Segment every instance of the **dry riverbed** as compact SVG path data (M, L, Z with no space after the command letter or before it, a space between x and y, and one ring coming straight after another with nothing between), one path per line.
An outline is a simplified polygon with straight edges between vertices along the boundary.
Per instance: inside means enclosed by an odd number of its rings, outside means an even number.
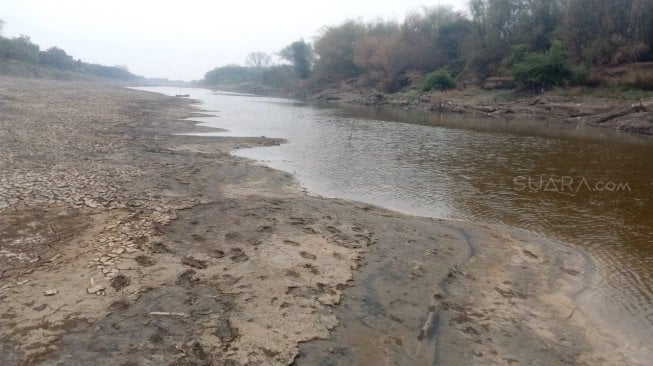
M186 100L105 85L75 82L0 77L0 365L167 365L408 364L547 364L636 364L651 351L597 323L576 300L589 294L595 278L591 260L574 249L503 229L408 216L358 203L308 196L289 175L228 155L234 148L283 143L274 139L180 136L175 133L204 130L183 119L198 114Z

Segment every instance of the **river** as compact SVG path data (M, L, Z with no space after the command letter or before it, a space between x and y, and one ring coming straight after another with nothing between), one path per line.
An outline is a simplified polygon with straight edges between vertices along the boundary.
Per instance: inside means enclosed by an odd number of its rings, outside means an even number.
M653 325L653 138L581 126L535 121L502 120L376 107L363 107L328 104L309 104L283 99L217 92L204 89L150 87L141 89L172 95L183 93L201 101L200 107L216 116L193 118L207 126L222 128L229 132L199 134L226 136L263 136L288 139L288 144L239 150L233 154L256 160L268 166L293 173L301 184L311 193L365 202L415 215L493 224L522 229L566 244L583 248L597 265L602 281L593 291L602 315L632 331L642 330L643 337Z

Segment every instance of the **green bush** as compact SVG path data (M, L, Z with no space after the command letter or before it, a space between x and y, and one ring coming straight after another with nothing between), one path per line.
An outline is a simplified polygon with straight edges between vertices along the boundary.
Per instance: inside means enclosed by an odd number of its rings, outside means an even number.
M439 69L432 72L427 75L422 84L421 89L422 91L437 90L447 90L452 89L456 87L456 82L452 75L448 71L444 69Z
M586 85L588 80L589 74L589 68L584 65L573 66L570 70L571 74L570 81L573 85Z
M537 52L528 53L523 55L521 60L515 60L516 62L511 68L512 74L516 81L526 87L534 89L538 89L561 85L572 79L572 70L568 64L566 55L560 42L554 42L549 50L543 53Z

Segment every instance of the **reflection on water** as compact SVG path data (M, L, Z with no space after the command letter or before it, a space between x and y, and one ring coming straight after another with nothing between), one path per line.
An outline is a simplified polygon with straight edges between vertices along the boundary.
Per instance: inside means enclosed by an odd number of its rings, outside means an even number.
M237 151L237 155L259 160L272 167L295 173L301 183L311 191L325 196L346 198L379 205L412 214L500 224L521 228L558 240L587 248L593 257L604 269L602 286L598 295L622 312L649 326L653 323L653 139L575 126L535 122L474 119L418 111L325 105L308 105L272 98L215 94L207 90L189 89L191 97L201 99L206 110L218 110L217 116L198 119L210 126L224 128L230 131L219 135L279 137L289 139L289 144ZM169 94L176 94L174 89L150 88Z

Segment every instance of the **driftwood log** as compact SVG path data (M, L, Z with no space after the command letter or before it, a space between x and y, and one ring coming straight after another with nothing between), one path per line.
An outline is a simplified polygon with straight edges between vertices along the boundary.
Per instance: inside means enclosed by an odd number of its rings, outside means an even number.
M634 113L643 112L647 110L641 103L638 105L630 106L630 107L595 116L589 119L587 123L594 124L601 124L607 122L616 118L618 118Z

